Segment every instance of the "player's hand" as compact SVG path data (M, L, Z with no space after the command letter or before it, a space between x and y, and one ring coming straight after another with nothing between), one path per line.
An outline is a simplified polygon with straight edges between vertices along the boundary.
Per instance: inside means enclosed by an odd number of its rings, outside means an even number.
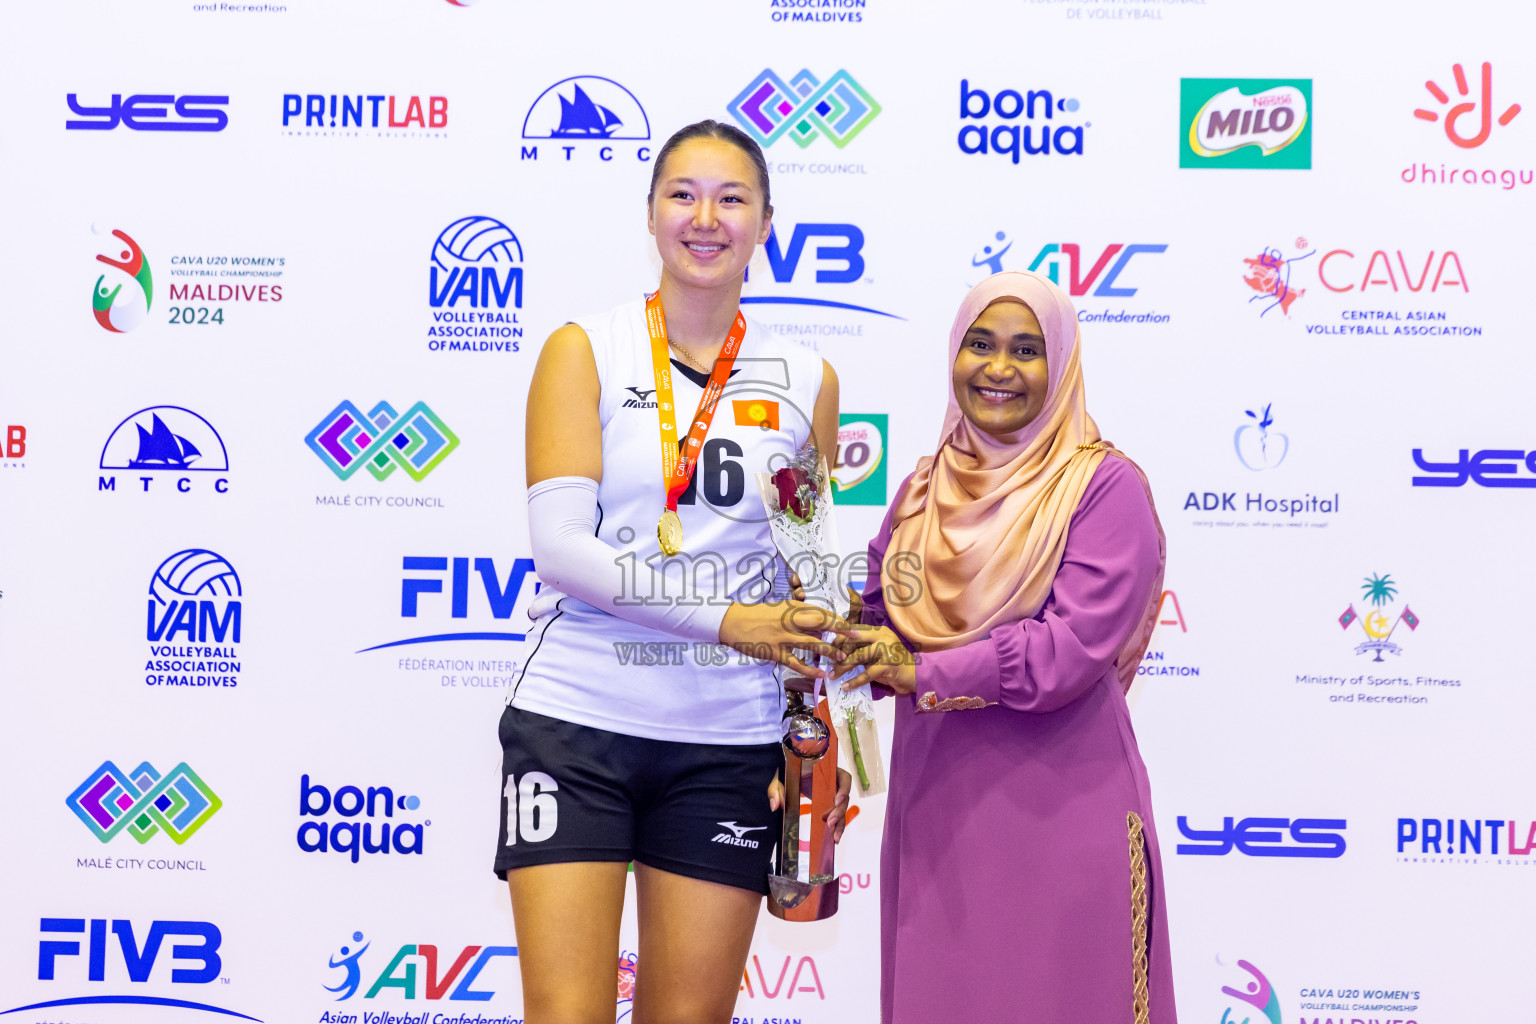
M834 804L823 816L823 820L831 830L834 843L839 843L846 825L846 815L851 794L852 778L851 774L842 768L837 769L838 786Z
M851 607L845 620L850 624L858 625L861 621L863 605L862 594L849 585L847 589ZM791 595L794 600L801 601L805 600L804 590L797 574L792 569L790 575Z
M824 678L830 673L806 664L796 652L797 648L838 662L843 656L834 645L821 640L821 634L829 631L840 632L848 628L848 624L831 612L818 606L794 600L783 602L748 604L735 602L728 609L720 627L719 642L755 659L778 663L798 674L814 678Z

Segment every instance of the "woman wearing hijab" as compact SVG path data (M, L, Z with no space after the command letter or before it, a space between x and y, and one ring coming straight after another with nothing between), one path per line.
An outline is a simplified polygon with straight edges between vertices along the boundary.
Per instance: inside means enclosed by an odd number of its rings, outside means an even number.
M864 592L860 624L846 630L841 677L862 663L870 679L898 695L882 862L882 1020L887 1024L939 1021L1123 1022L1173 1024L1175 1014L1162 879L1149 790L1124 695L1150 638L1162 585L1163 535L1141 470L1102 438L1086 410L1075 311L1060 288L1033 273L1007 272L988 277L965 297L950 333L951 393L938 449L906 480L869 552L874 571Z

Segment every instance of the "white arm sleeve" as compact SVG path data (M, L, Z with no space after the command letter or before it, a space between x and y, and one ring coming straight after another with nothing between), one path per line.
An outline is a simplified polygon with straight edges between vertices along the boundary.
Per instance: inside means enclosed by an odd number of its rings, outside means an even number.
M679 599L641 604L623 590L626 571L619 563L619 552L596 536L598 483L588 477L568 476L545 479L528 488L527 496L529 529L536 572L545 583L593 607L629 621L696 641L718 644L720 627L730 602L685 603ZM628 570L640 593L688 596L689 588L681 563L673 563L660 573L641 562Z

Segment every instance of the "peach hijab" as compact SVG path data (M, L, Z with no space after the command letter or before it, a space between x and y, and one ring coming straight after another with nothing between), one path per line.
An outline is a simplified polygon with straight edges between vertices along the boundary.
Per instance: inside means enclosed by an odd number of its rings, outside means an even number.
M889 617L902 635L925 651L955 648L987 636L997 625L1032 618L1044 607L1063 556L1070 522L1090 479L1107 454L1125 457L1105 441L1086 409L1076 312L1067 296L1052 281L1031 272L1010 271L993 275L974 287L962 301L950 332L948 367L953 365L967 330L987 306L1003 298L1021 301L1033 311L1044 329L1048 376L1047 398L1040 415L1015 434L995 436L977 429L962 415L951 389L939 447L934 456L923 458L897 502L889 551L920 554L922 586L911 603L888 602ZM1159 524L1159 565L1155 583L1134 629L1117 654L1116 664L1123 686L1128 688L1148 644L1160 602L1166 544ZM1132 462L1144 487L1146 478Z

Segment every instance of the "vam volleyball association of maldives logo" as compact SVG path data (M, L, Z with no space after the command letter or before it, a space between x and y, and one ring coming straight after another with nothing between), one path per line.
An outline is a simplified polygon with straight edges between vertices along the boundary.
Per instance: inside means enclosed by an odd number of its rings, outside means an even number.
M97 253L96 260L112 269L99 275L93 290L93 310L95 318L102 328L113 333L127 333L144 322L153 301L153 280L149 263L142 249L134 239L121 229L112 229L107 254ZM101 230L93 226L93 234L101 235Z

